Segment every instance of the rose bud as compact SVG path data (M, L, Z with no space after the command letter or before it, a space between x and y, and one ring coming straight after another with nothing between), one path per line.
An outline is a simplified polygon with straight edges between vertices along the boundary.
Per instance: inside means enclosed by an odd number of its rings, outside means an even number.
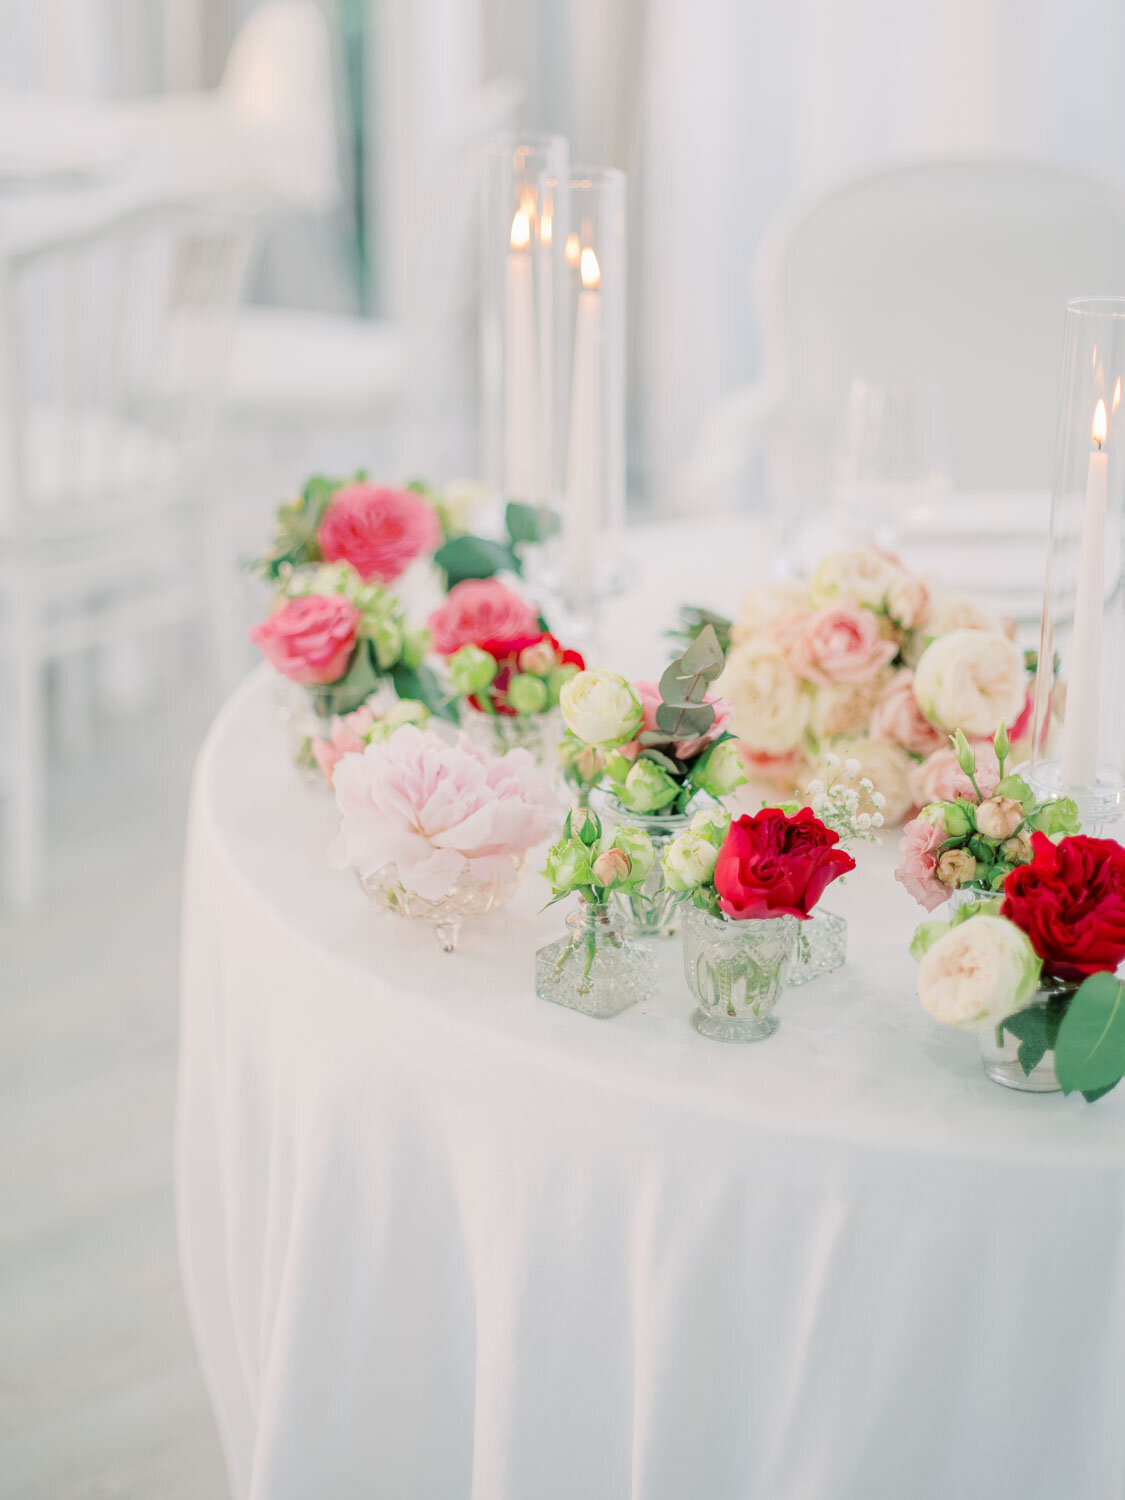
M377 663L380 669L385 669L394 665L400 660L403 650L404 638L401 626L391 618L382 618L372 622L365 622L364 633L368 634L374 645Z
M923 816L927 816L934 826L938 826L938 820L928 815L935 806L941 813L940 821L944 826L946 838L962 837L973 831L974 825L972 804L959 799L950 802L934 804L923 810Z
M571 836L579 839L585 846L592 846L601 837L601 824L597 816L586 807L576 804L569 814L569 830Z
M717 849L722 845L731 824L731 814L724 807L703 808L693 815L689 826L692 831L700 834Z
M518 714L529 715L539 713L547 707L548 693L546 685L539 677L526 673L521 673L512 677L507 686L506 695L508 703Z
M718 849L704 834L689 828L675 839L665 851L662 861L666 886L669 890L679 892L698 888L708 881L714 870Z
M717 797L725 795L746 783L747 779L735 740L727 740L715 746L708 752L702 766L696 770L693 780L697 788Z
M675 800L680 790L679 784L661 767L650 760L638 759L632 766L618 792L619 799L631 810L638 813L650 813L660 811Z
M615 830L611 846L624 851L630 857L633 883L644 879L655 864L656 853L648 834L640 829L629 827L620 827Z
M548 690L550 702L553 706L559 702L561 693L565 687L578 673L579 667L573 663L565 663L551 670L548 679Z
M1006 796L996 795L982 802L976 810L976 822L978 831L986 837L994 839L1006 839L1015 834L1023 820L1023 811L1020 803Z
M543 873L555 893L562 893L590 883L591 874L586 847L577 839L571 838L562 841L549 851Z
M523 649L518 655L518 665L520 672L546 678L556 666L558 661L556 650L547 638Z
M1033 857L1033 847L1029 831L1025 829L1013 837L1008 838L1001 846L1001 852L1006 860L1013 865L1029 864Z
M976 872L976 858L965 849L953 849L943 852L937 862L935 874L941 883L955 889L972 880Z
M605 755L595 747L585 746L574 759L574 766L584 781L592 781L605 767Z
M449 658L448 668L451 681L458 692L466 696L481 692L491 684L495 677L497 669L496 661L489 653L474 645L464 645Z
M616 847L611 847L598 856L592 867L594 882L604 887L621 885L628 881L632 867L632 861L625 851Z

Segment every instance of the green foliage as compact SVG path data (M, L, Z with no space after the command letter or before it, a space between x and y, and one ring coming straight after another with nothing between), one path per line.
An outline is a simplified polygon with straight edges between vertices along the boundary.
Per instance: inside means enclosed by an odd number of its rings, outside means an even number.
M1044 1004L1033 1004L1004 1019L1000 1026L1019 1041L1018 1059L1025 1075L1030 1074L1047 1052L1055 1048L1061 1023L1066 1012L1068 996L1064 994L1052 997Z
M499 542L465 533L453 538L442 545L435 554L435 561L446 574L449 589L467 579L488 579L503 571L519 574L523 566L512 549Z
M730 650L732 621L725 616L698 606L684 605L679 610L678 623L666 633L669 639L689 644L697 638L704 628L711 626L724 654Z
M722 670L725 657L714 628L708 624L700 633L681 656L672 662L661 677L659 686L661 701L656 713L657 728L672 739L690 738L704 734L711 728L715 718L713 706L704 701L708 688Z
M372 646L368 640L360 639L345 674L327 688L323 704L317 703L317 712L326 715L331 712L343 714L351 712L362 704L379 686L381 675L373 659ZM314 702L318 701L314 688Z
M277 515L273 544L269 553L252 564L253 569L269 579L277 580L285 570L320 561L320 552L316 540L316 534L333 494L344 484L363 477L361 472L349 479L334 479L323 476L314 476L307 480L298 499L280 506Z
M561 520L557 513L546 507L539 507L516 501L512 501L507 504L505 512L505 524L513 550L522 545L540 545L560 532Z
M410 699L423 703L434 715L454 723L460 722L456 703L448 699L437 676L429 666L412 667L401 661L391 669L389 674L399 699Z
M1109 973L1099 973L1085 979L1071 998L1059 1030L1055 1052L1056 1070L1064 1092L1080 1091L1089 1099L1099 1097L1117 1084L1125 1074L1125 984Z

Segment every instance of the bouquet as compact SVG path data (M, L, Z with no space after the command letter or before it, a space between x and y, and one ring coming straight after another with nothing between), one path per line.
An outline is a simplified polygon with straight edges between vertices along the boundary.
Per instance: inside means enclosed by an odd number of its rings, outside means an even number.
M1089 1102L1112 1089L1125 1074L1125 986L1114 974L1125 959L1125 850L1115 842L1075 834L1055 841L1038 829L1030 834L1031 859L1008 871L994 899L960 908L948 922L930 920L918 927L910 950L919 963L918 990L922 1005L937 1021L984 1033L995 1030L998 1047L1005 1031L1018 1041L1018 1064L1027 1075L1052 1051L1058 1081L1064 1092L1080 1091Z
M987 895L1002 890L1011 871L1032 861L1034 834L1054 836L1077 833L1080 825L1077 807L1071 799L1038 800L1023 777L1005 773L1011 746L1002 723L986 753L970 744L961 730L951 737L951 752L960 773L949 797L928 803L904 828L899 847L901 858L894 877L930 912L960 888Z
M933 590L892 557L866 546L833 553L807 578L753 589L744 597L739 618L731 622L694 610L683 611L687 629L706 618L720 639L728 637L730 648L716 688L733 706L731 725L751 774L791 786L817 776L829 751L857 761L883 794L886 821L899 823L911 808L935 800L934 784L947 773L946 736L959 729L976 742L991 737L1001 722L1011 725L1013 743L1030 732L1029 663L1010 637L1010 628L966 596Z
M568 812L559 841L549 849L542 874L552 892L548 907L574 893L590 905L603 905L612 893L628 892L642 884L655 863L656 854L649 836L642 829L627 827L604 828L596 813L586 807L575 807Z

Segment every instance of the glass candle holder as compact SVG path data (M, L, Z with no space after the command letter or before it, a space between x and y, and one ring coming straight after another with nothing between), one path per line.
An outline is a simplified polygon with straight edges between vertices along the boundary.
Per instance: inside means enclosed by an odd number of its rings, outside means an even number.
M1120 405L1125 368L1125 298L1080 298L1067 304L1055 471L1034 708L1030 781L1040 794L1073 797L1085 827L1125 818L1125 601L1125 413Z
M621 538L625 516L626 276L625 175L616 169L573 167L567 176L544 174L540 181L540 199L549 209L552 224L553 302L555 310L554 433L550 494L552 509L561 517L562 530L554 545L551 569L555 588L578 620L588 619L600 600L620 588Z
M542 506L547 499L552 465L554 390L553 222L540 203L540 178L566 176L569 148L563 136L539 133L498 135L485 148L481 226L480 308L481 326L480 452L481 476L504 498Z

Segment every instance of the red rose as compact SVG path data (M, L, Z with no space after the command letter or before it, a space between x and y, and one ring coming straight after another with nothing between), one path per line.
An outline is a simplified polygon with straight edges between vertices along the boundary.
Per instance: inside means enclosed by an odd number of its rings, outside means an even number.
M442 542L442 529L434 508L418 494L359 483L337 489L318 527L317 541L325 561L343 561L351 564L365 581L388 583L398 578L416 558L433 552Z
M1114 972L1125 958L1125 848L1113 841L1077 835L1064 838L1056 845L1043 833L1032 834L1033 862L1015 868L1005 880L1001 913L1025 932L1048 974L1063 980L1079 982L1094 972Z
M830 882L856 868L852 857L837 847L839 835L824 825L807 807L788 817L778 808L766 808L754 815L745 815L733 820L716 860L714 881L722 912L735 919L759 919L789 914L805 921Z
M345 675L356 643L361 612L341 595L324 596L310 595L292 599L251 630L250 637L277 670L292 681L309 685L333 683Z

